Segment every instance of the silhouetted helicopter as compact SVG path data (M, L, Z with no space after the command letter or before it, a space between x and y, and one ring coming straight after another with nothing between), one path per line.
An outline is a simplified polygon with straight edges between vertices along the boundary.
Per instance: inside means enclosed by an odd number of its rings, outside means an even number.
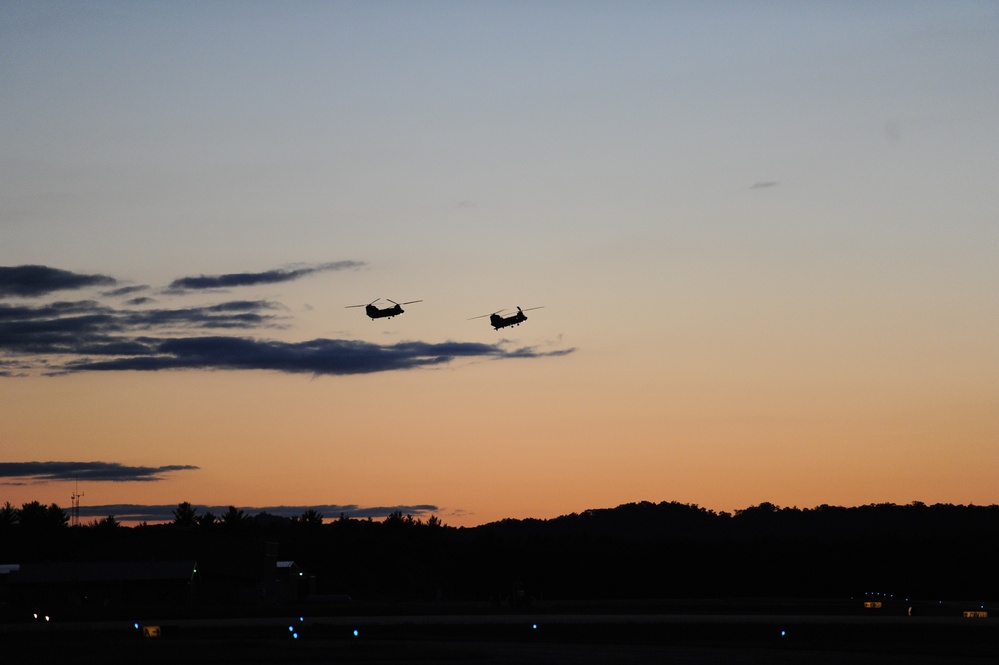
M473 317L470 320L481 318L488 316L491 324L495 330L510 326L518 325L529 318L523 312L543 308L543 306L529 308L525 310L517 306L517 313L506 317L499 315L503 310L490 314Z
M391 317L404 313L401 305L422 302L422 300L409 301L400 303L387 299L394 306L379 309L374 303L378 302L382 298L378 298L370 303L366 304L347 306L344 308L365 307L366 314L372 319Z

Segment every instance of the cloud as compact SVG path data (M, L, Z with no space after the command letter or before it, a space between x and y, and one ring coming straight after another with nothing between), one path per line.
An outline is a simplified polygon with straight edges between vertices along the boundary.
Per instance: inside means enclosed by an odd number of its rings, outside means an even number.
M148 285L134 285L132 286L127 286L104 292L101 295L108 297L118 297L130 295L150 289Z
M526 346L504 352L503 357L510 358L524 358L547 357L555 357L564 356L569 354L575 352L575 348L560 349L542 352L535 347Z
M351 519L378 519L386 517L395 512L422 518L441 512L437 506L429 504L366 507L353 504L328 504L322 505L252 507L236 507L247 515L252 516L263 513L286 518L298 517L308 510L315 510L328 519L338 519L341 514ZM105 517L112 514L121 522L172 522L178 504L158 505L128 504L110 504L95 506L80 506L80 517ZM219 517L228 510L229 506L191 504L200 516L209 512Z
M294 342L262 338L260 331L288 328L289 311L278 302L260 299L231 300L191 307L152 307L153 300L139 296L114 306L94 300L59 301L42 304L0 304L0 377L29 376L32 372L53 375L92 371L225 370L262 370L319 375L346 375L436 367L461 358L498 359L555 357L570 354L575 349L555 348L552 343L514 348L511 342L479 343L450 341L435 343L412 341L382 344L352 340L323 338ZM364 265L355 261L343 261L305 268L207 278L202 288L236 284L264 283L292 279L319 271ZM107 292L117 296L127 296L143 288L128 287ZM65 272L43 268L54 273Z
M120 310L89 301L59 302L41 306L26 306L0 305L0 353L47 355L145 355L151 353L160 339L142 336L137 333L156 330L161 334L169 330L202 329L252 329L277 326L277 318L267 312L281 306L267 301L234 301L208 306L176 309Z
M94 286L111 286L117 284L117 280L109 276L97 274L86 275L40 265L25 265L10 267L0 266L0 297L10 296L35 297L46 295L55 291L84 288Z
M0 462L0 479L17 479L16 484L38 483L71 480L123 482L134 481L150 482L163 480L162 474L175 471L198 470L198 466L184 465L172 465L156 467L128 466L119 463L99 462Z
M778 185L778 182L774 181L758 181L751 186L750 189L760 189L773 187Z
M238 273L208 276L185 277L174 280L168 287L168 291L175 292L248 286L285 282L295 280L318 272L322 272L362 267L364 262L346 260L307 267L292 269L277 269L263 272L249 273Z
M22 377L28 375L27 370L31 370L31 366L17 361L0 361L0 377Z
M440 365L458 358L530 358L570 354L574 349L544 352L528 347L507 351L503 345L460 342L429 343L421 342L402 342L386 345L351 340L317 339L305 342L293 343L237 337L214 336L166 340L151 348L147 354L106 360L69 362L62 368L68 372L123 370L152 371L170 369L267 370L318 375L346 375L410 369Z

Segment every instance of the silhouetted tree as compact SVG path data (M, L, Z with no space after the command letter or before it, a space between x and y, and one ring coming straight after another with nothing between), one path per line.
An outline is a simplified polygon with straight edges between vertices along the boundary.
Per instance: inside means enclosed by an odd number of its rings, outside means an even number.
M0 530L6 530L18 523L18 511L8 500L0 510Z
M323 515L315 509L308 509L299 517L295 520L304 525L313 527L323 525Z
M197 511L191 503L187 502L181 502L173 512L175 526L189 528L195 525L197 517Z
M48 506L36 501L23 504L18 513L18 523L27 531L48 531L67 526L69 517L64 510L54 503Z
M404 515L399 509L389 514L384 521L383 524L388 527L411 526L422 524L420 520L415 518L410 514Z
M92 521L88 526L92 528L101 529L113 529L120 528L121 525L114 515L108 515L107 517Z
M195 524L200 528L208 528L218 523L219 519L215 514L207 510L205 513L197 516L194 519Z
M221 524L228 528L237 528L242 526L247 522L247 517L244 511L236 508L235 506L229 506L227 510L220 518Z

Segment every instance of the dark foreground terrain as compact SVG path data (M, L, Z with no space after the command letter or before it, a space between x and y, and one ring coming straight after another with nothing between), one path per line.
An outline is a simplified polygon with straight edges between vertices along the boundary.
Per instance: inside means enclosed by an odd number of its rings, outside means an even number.
M951 663L982 664L999 662L999 621L989 617L879 615L843 612L839 605L826 615L812 604L799 614L793 605L760 607L720 603L706 611L703 605L689 606L690 612L675 604L646 607L545 607L500 611L479 608L438 607L436 612L421 607L408 614L373 612L318 616L149 620L137 623L124 621L0 624L3 662L96 664L125 663L250 663L273 664L320 663L527 663L591 664L600 663L730 664L747 663L912 664ZM159 631L158 637L144 637L142 633ZM764 613L773 609L786 610L784 614Z

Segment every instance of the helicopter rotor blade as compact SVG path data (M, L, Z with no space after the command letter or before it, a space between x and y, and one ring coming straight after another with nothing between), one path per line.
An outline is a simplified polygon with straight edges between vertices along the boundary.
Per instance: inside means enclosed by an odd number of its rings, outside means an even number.
M507 311L506 309L502 309L488 314L472 317L467 320L470 320L487 317L502 313L503 312Z
M540 306L536 307L522 309L520 310L525 312L543 308L544 308L544 306Z
M396 303L399 304L403 304L401 305L423 302L423 301L421 298L420 300L408 301L401 303Z
M345 308L364 307L368 307L366 306L372 305L376 302L382 298L376 298L376 299L370 302L371 303L364 304L345 306Z

